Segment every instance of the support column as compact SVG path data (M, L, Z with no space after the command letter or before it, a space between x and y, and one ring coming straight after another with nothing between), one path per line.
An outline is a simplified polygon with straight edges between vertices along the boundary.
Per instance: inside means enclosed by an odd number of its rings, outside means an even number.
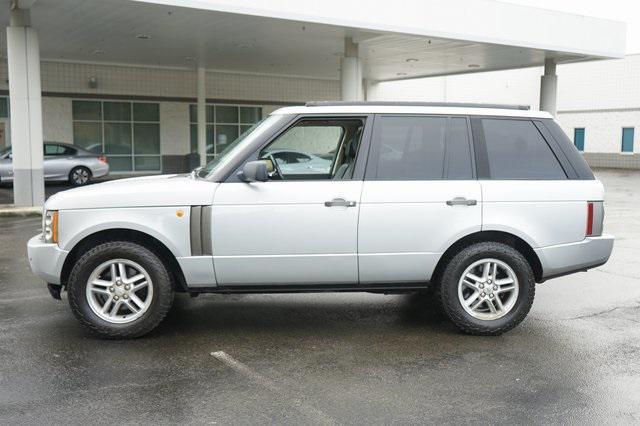
M364 101L362 73L362 61L359 57L358 45L350 38L345 38L345 55L341 60L341 96L343 101Z
M545 59L544 74L541 78L540 95L540 111L546 111L555 116L557 111L557 86L556 63L554 59L549 58Z
M198 66L197 73L197 149L200 159L200 165L202 166L206 165L207 161L206 144L207 144L206 137L206 82L205 84L206 74L204 66Z
M7 29L7 56L8 64L11 129L14 203L17 206L39 206L44 204L43 154L42 112L39 47L37 33L30 25L29 11L20 9L12 2L10 13L10 25Z

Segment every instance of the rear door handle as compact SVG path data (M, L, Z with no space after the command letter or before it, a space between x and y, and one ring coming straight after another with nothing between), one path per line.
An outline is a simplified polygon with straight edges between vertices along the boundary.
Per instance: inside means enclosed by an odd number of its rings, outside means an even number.
M454 199L446 201L446 204L450 206L461 205L468 206L472 206L477 204L477 200L473 199L467 199L463 197L455 197Z
M348 201L343 198L335 198L330 201L325 201L324 205L327 207L355 207L357 202L353 201Z

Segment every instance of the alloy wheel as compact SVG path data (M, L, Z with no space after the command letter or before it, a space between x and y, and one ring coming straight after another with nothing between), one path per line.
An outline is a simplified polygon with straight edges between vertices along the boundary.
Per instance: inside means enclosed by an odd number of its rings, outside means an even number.
M488 258L476 261L465 269L458 283L458 297L462 306L467 313L475 318L483 320L493 320L503 317L512 310L518 298L519 286L517 276L511 267L501 260Z
M150 307L153 297L153 285L149 275L143 267L137 263L126 259L114 259L103 263L93 270L88 280L86 288L86 296L90 308L98 317L108 322L121 324L131 322L141 317Z
M76 185L83 185L87 183L89 179L89 174L87 170L82 168L77 168L79 169L74 170L72 174L72 179Z

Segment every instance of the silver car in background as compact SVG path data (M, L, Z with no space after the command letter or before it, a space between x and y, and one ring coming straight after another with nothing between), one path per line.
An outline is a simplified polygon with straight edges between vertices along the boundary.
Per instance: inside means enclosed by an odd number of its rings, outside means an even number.
M44 175L45 181L68 181L71 185L80 186L87 184L93 178L97 178L105 176L109 173L109 166L106 157L96 154L73 145L54 142L45 142L43 146L44 154ZM9 147L0 152L0 182L4 183L13 181L12 153L11 147Z

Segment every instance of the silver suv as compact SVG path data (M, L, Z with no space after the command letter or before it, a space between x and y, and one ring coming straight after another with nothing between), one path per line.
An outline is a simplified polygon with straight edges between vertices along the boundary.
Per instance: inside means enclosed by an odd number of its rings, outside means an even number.
M532 305L536 283L604 264L612 252L613 236L603 235L603 185L595 179L587 164L549 114L512 107L391 103L312 103L278 110L244 134L210 164L187 175L170 175L119 180L58 193L49 199L44 207L43 232L29 241L28 249L32 270L48 282L51 293L57 299L64 288L75 316L88 328L105 337L137 337L150 331L162 320L172 304L174 292L213 293L347 291L383 292L430 291L459 330L472 334L495 335L511 329L524 319Z

